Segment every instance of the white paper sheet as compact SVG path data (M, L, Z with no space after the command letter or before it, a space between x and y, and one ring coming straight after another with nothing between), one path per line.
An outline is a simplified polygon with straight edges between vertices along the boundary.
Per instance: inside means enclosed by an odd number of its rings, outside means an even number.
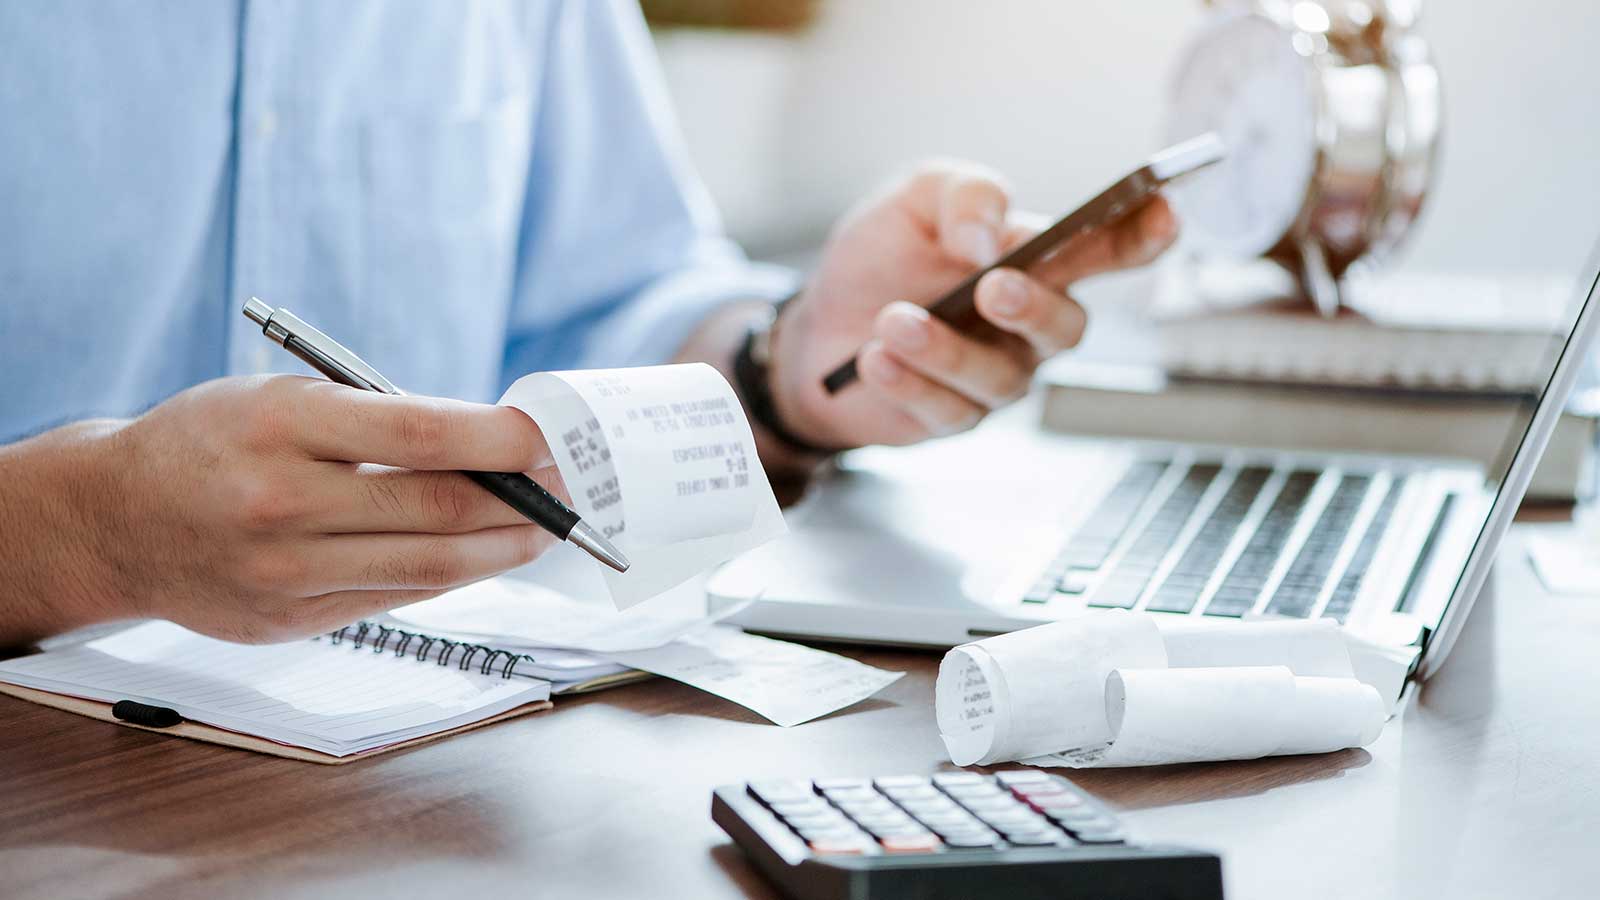
M652 603L620 612L607 606L579 601L544 586L519 579L494 578L391 611L388 615L418 629L449 637L463 637L500 647L535 648L563 648L601 654L659 647L738 611L742 605L718 611L715 616L682 614L675 611L657 610Z
M602 572L617 608L626 608L676 586L692 576L785 532L785 525L756 452L753 435L732 387L715 369L703 364L539 373L517 380L499 402L519 408L541 426L578 513L628 555L632 567L627 573Z
M1018 760L1038 765L1123 766L1249 758L1279 754L1326 752L1369 744L1380 733L1388 707L1376 688L1357 679L1345 633L1330 622L1288 621L1216 623L1192 618L1114 613L1088 615L975 642L952 650L942 662L936 686L936 714L951 760L960 766Z
M719 625L681 638L665 647L609 655L619 663L677 680L745 706L781 726L796 725L860 702L901 678L905 674L878 669L838 655L794 644L746 634L736 628Z

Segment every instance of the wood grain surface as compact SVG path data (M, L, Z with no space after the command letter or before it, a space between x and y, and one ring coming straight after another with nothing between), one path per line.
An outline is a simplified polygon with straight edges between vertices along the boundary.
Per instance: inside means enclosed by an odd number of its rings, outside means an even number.
M39 898L127 895L265 897L769 897L774 895L708 819L709 790L717 784L766 776L927 772L946 765L931 711L935 654L845 650L866 662L911 673L878 698L812 723L785 730L685 686L661 680L563 702L555 710L348 766L324 767L154 735L0 697L0 896ZM1230 898L1577 897L1600 883L1600 674L1600 597L1550 597L1536 584L1517 538L1503 556L1493 585L1443 672L1418 693L1370 750L1250 762L1075 773L1073 778L1121 809L1139 836L1220 850ZM1518 525L1518 536L1566 525Z

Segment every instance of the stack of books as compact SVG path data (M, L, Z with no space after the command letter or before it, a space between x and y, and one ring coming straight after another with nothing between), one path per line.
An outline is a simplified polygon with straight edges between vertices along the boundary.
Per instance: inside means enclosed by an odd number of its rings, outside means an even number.
M1347 297L1352 308L1333 319L1322 318L1302 303L1268 296L1232 303L1175 301L1170 280L1153 306L1157 365L1131 366L1085 363L1064 357L1045 367L1044 425L1052 430L1093 436L1308 451L1419 455L1471 460L1491 467L1504 461L1543 388L1563 344L1576 299L1572 284L1564 279L1529 276L1488 278L1392 276L1355 289ZM1563 417L1530 487L1530 500L1569 503L1590 496L1595 443L1600 431L1600 395L1581 390Z

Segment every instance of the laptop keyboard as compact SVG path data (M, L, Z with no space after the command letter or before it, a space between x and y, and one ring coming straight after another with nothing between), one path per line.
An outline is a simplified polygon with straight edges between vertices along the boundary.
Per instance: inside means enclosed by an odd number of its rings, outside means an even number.
M1239 617L1261 608L1265 613L1302 618L1318 615L1344 622L1349 614L1397 504L1404 479L1300 468L1285 471L1259 465L1227 467L1216 464L1150 460L1133 463L1057 555L1024 597L1024 602L1043 603L1065 596L1086 596L1088 606ZM1382 490L1381 501L1368 496Z

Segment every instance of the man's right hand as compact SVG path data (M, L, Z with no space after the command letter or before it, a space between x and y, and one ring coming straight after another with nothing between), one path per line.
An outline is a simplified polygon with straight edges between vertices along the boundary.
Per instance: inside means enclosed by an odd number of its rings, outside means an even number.
M68 627L118 618L160 617L218 638L265 643L307 636L528 563L556 540L455 470L528 471L558 494L564 494L542 433L517 409L422 397L391 397L293 375L215 380L185 391L131 422L82 422L0 449L0 538L8 544L0 559L0 644L31 640Z

